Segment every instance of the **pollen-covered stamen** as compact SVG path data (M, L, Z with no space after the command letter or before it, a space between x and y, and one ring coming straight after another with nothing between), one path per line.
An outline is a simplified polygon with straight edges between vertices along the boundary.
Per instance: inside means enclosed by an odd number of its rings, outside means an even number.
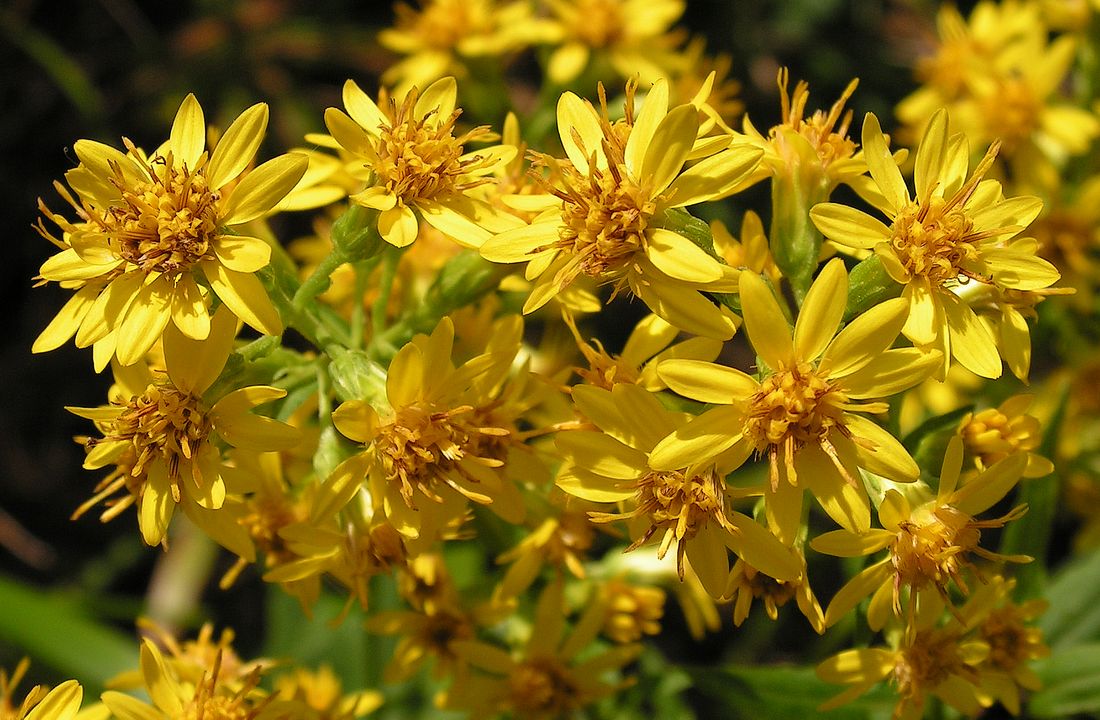
M777 580L742 561L743 578L741 582L754 598L763 600L767 614L772 620L776 620L778 616L778 608L782 607L796 596L801 585L801 580L788 582Z
M582 695L581 690L558 660L550 657L535 657L521 663L509 672L508 682L511 704L517 714L524 717L559 717L579 706Z
M836 160L850 158L855 153L857 145L847 136L853 114L851 110L844 112L844 106L859 84L853 79L827 113L821 110L814 111L809 117L805 117L805 111L809 98L809 86L804 80L797 83L789 99L787 91L789 80L788 69L782 68L778 77L781 101L782 123L779 127L788 126L805 138L816 151L823 166L827 166ZM781 136L774 127L771 134L774 141L781 141Z
M937 629L917 632L911 643L905 646L898 655L893 672L893 679L901 696L921 703L928 692L950 677L962 677L976 684L978 680L977 672L965 662L961 652L960 635L955 632Z
M643 545L659 531L663 531L657 555L662 560L672 545L676 544L678 572L682 581L684 574L684 558L686 550L686 541L692 539L705 524L714 522L735 534L739 530L728 521L726 497L723 480L711 469L699 474L688 474L682 471L650 471L636 481L635 509L625 513L589 513L590 518L595 522L610 522L637 517L647 517L651 524L647 531L625 551L630 551Z
M947 586L952 580L965 596L970 593L963 577L963 569L975 567L969 558L971 553L987 559L1000 561L1020 559L990 552L979 546L982 529L999 528L1026 513L1026 505L1019 506L1000 518L979 521L954 507L943 505L924 513L919 511L912 517L899 523L897 536L890 546L890 559L894 569L894 594L893 605L896 615L901 613L901 587L906 586L915 591L932 586L947 600Z
M448 486L476 502L487 503L492 499L472 492L455 481L455 475L471 483L479 482L461 463L471 463L492 469L503 466L503 460L494 456L498 448L495 439L503 431L498 427L482 427L475 422L473 407L468 405L442 410L415 403L400 409L390 423L382 427L371 445L381 458L383 471L388 484L397 485L402 498L411 509L417 510L416 493L436 502L444 501L439 494L441 484Z
M204 675L195 690L195 695L178 716L182 720L252 720L260 715L268 705L277 696L271 695L257 703L253 701L254 693L260 682L260 668L256 669L246 677L242 683L233 683L232 691L227 682L218 682L221 669L222 653L220 649L215 658L212 670Z
M90 216L89 220L100 226L121 257L147 273L155 272L170 275L185 272L197 263L214 257L211 244L217 235L219 223L218 206L219 194L210 189L202 170L176 164L171 154L145 161L127 139L130 157L143 167L145 177L136 183L125 179L120 168L114 168L115 177L110 179L122 196L99 216Z
M850 474L840 463L829 437L833 429L846 434L842 415L849 405L848 397L832 382L819 374L811 364L803 362L769 375L749 400L745 424L745 437L752 441L758 453L766 453L771 457L772 481L773 489L778 487L779 480L778 469L781 459L786 468L788 481L795 484L794 456L797 450L808 445L819 445L830 455L845 478Z
M491 180L487 178L470 176L493 165L491 157L480 155L464 158L464 146L467 142L491 139L491 134L486 126L478 127L458 137L454 135L456 121L461 114L460 108L443 118L435 110L418 119L414 108L419 94L414 87L400 104L394 98L388 101L388 123L380 126L375 158L372 162L372 168L387 191L406 204L421 200L431 200L443 195L463 192ZM386 108L386 98L382 97L382 106Z
M174 500L179 501L178 475L181 462L192 460L197 450L206 440L211 430L211 424L199 399L168 385L150 385L143 394L130 400L115 421L105 440L123 440L132 443L135 454L130 471L131 476L137 478L145 475L149 463L160 458L166 465L172 484Z

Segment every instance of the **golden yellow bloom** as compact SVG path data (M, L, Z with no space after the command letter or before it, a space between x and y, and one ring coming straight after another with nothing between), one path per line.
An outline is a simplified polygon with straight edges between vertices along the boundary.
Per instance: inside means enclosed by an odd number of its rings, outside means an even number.
M674 545L679 575L683 580L685 559L690 561L707 590L717 598L723 594L730 569L727 547L779 579L797 579L800 569L795 555L752 519L731 509L732 491L724 482L725 474L742 463L749 452L739 448L715 457L704 455L655 468L651 454L660 441L684 426L690 416L666 410L655 396L634 384L616 384L610 391L590 386L573 387L573 398L578 408L598 429L560 432L555 441L565 461L555 482L568 493L593 502L628 503L622 512L589 514L595 522L628 521L635 539L627 551L636 549L654 538L659 540L657 556L662 559Z
M682 40L669 29L684 14L685 0L546 0L555 24L552 40L557 46L550 56L546 69L547 77L558 86L568 85L590 67L598 67L602 74L608 67L622 78L638 77L642 83L650 84L669 77L669 68L676 64L672 50Z
M920 470L898 440L880 426L856 412L885 413L887 404L878 400L902 391L923 380L940 360L915 348L890 349L905 320L906 303L896 298L869 309L838 332L847 301L847 273L841 260L833 259L823 269L808 291L792 332L774 294L757 274L741 273L740 292L746 331L761 363L761 380L733 368L707 363L677 360L662 362L657 371L673 390L692 399L716 405L669 434L653 450L649 465L660 471L723 456L739 458L736 467L753 453L768 457L770 481L764 489L769 528L786 544L793 544L801 524L803 491L809 489L828 514L843 527L858 532L870 528L869 502L860 471L866 470L895 481L915 481Z
M898 647L893 649L875 647L847 650L821 663L816 670L818 677L828 682L853 686L821 705L823 711L839 707L855 699L883 680L890 680L899 696L893 716L893 720L920 720L928 696L935 696L965 715L973 717L995 702L987 687L988 674L982 667L990 654L990 646L981 639L970 637L965 627L954 621L940 627L935 626L942 611L942 605L937 605L934 611L920 613L919 623L911 632L903 634Z
M242 680L224 678L221 671L222 654L218 653L197 682L181 678L166 661L161 652L150 640L144 640L141 649L141 673L152 705L118 691L106 691L101 698L114 716L134 720L200 720L212 718L232 718L236 720L273 720L286 716L287 709L280 707L258 687L261 679L260 669L256 668Z
M79 711L83 696L83 691L77 680L68 680L52 689L39 685L32 688L18 705L15 704L14 692L29 667L29 659L23 658L9 677L5 670L0 669L0 717L4 720L72 720Z
M464 79L471 75L466 63L482 59L503 62L505 56L547 37L552 31L548 21L535 18L531 4L525 0L420 0L418 9L400 1L395 5L396 27L381 30L378 35L378 42L385 47L407 57L391 66L383 73L382 80L385 85L394 87L396 94L403 95L414 86L425 87L444 76L453 75Z
M210 331L211 292L240 319L264 334L280 335L283 323L255 273L269 264L271 249L263 240L236 233L233 228L268 214L302 177L308 164L304 157L285 154L246 172L263 137L269 115L265 104L254 105L233 121L210 154L206 150L206 126L201 106L190 94L178 110L169 140L149 157L126 139L127 153L94 141L80 139L73 147L82 164L65 175L76 196L56 186L81 218L76 224L44 209L44 213L65 232L62 241L51 238L41 223L39 230L63 250L42 264L39 278L77 289L75 294L33 344L34 353L57 348L75 334L78 347L97 344L97 369L102 369L113 354L123 366L137 363L161 336L170 321L183 335L201 342Z
M294 427L249 412L252 408L286 396L283 389L266 386L250 386L228 392L214 401L204 396L221 372L232 350L237 321L226 306L221 306L212 319L208 337L202 341L193 340L171 325L165 332L166 377L155 377L144 364L114 368L119 396L110 407L68 409L75 414L95 422L105 437L83 441L88 452L83 466L88 470L114 465L118 468L97 486L95 496L76 510L76 518L101 501L108 501L102 520L110 520L131 505L138 505L138 519L143 538L148 545L161 544L177 504L203 531L237 554L251 560L255 553L244 529L236 522L241 515L240 474L225 465L219 443L262 452L295 446L300 436Z
M468 499L488 506L511 523L521 521L525 510L516 486L501 473L511 445L521 443L513 428L492 423L493 402L519 348L521 328L517 317L509 330L503 330L490 349L456 368L451 360L454 337L453 323L445 317L430 336L418 335L395 355L387 372L386 394L389 407L379 411L366 401L351 400L341 404L333 414L333 422L343 435L363 445L364 449L337 467L327 482L336 510L349 502L364 479L377 514L388 519L406 537L431 539L448 523L464 515Z
M657 587L633 584L622 579L614 579L601 586L597 602L604 603L606 615L602 631L607 637L620 645L640 641L644 635L658 635L661 631L660 621L664 614L665 592Z
M560 574L566 569L575 577L583 579L586 575L583 563L595 539L595 529L586 511L566 506L557 517L549 517L522 539L519 544L497 557L497 563L512 563L494 592L494 601L500 603L520 596L535 581L546 564L553 566Z
M752 210L748 210L743 217L740 232L740 239L735 238L721 221L715 220L711 222L710 226L716 251L729 266L740 268L746 268L756 274L763 275L775 285L780 283L782 275L770 251L768 240L759 215Z
M966 450L974 456L978 469L984 469L1015 453L1026 453L1027 463L1023 476L1029 478L1041 477L1052 473L1055 467L1049 460L1033 452L1042 443L1042 429L1038 418L1026 412L1034 399L1029 395L1017 395L1009 398L995 408L988 408L968 415L961 421L959 431Z
M979 546L982 529L998 528L1019 517L1027 510L1021 505L1000 518L981 520L975 518L1003 498L1018 482L1028 462L1023 454L1009 455L960 487L959 478L963 460L963 450L960 438L953 435L945 457L936 497L914 507L903 494L889 489L879 507L879 517L884 529L872 529L859 533L843 530L829 532L812 539L811 546L819 552L846 557L857 557L888 549L888 557L865 568L836 593L826 612L826 624L832 626L867 595L873 595L868 612L868 625L877 630L884 626L891 612L901 614L903 603L902 588L908 588L910 617L920 603L931 602L929 589L948 601L947 587L952 583L964 594L970 593L963 572L972 567L971 554L991 560L1025 562L1031 558L995 554Z
M634 116L634 86L628 86L625 119L611 122L604 97L600 112L571 92L562 95L558 104L558 130L569 159L540 158L550 173L542 212L528 225L497 235L480 247L483 257L498 263L527 262L526 277L536 282L524 306L524 313L535 311L583 275L613 285L615 294L628 289L667 322L695 334L726 340L735 332L735 320L701 295L700 291L730 292L736 289L737 271L722 264L682 234L667 227L669 211L728 195L755 166L761 152L746 145L696 139L701 126L699 106L705 97L705 87L694 103L668 109L668 85L662 80L653 86L639 115ZM685 169L688 159L706 156Z
M470 192L490 180L488 176L515 156L516 147L497 145L466 153L464 145L493 137L486 127L479 127L456 136L455 126L462 110L456 109L457 85L452 76L436 81L421 92L415 87L402 97L390 97L384 90L377 104L350 79L343 87L343 101L348 113L332 107L325 112L325 122L333 138L349 156L349 170L367 185L365 189L350 196L352 202L379 211L378 231L387 242L398 247L410 246L417 237L420 219L467 247L476 247L491 235L487 227L499 232L520 222L498 212Z
M1030 291L1045 289L1060 277L1055 267L1035 255L1035 241L1010 241L1040 213L1042 202L1036 197L1003 198L999 182L982 179L996 156L997 145L992 146L971 175L967 176L969 150L962 135L949 135L947 113L939 111L930 122L916 154L915 177L916 195L911 197L873 114L867 114L863 129L864 155L880 195L878 208L890 218L890 227L861 211L840 204L820 203L810 213L819 230L837 246L874 251L892 278L905 286L903 292L911 307L903 332L916 346L940 349L946 365L952 357L978 375L994 379L1001 374L1001 361L993 334L959 295L969 283L982 283L1009 290Z
M473 674L452 685L446 693L443 707L467 710L472 718L492 717L502 712L533 720L549 720L568 716L617 690L618 686L603 680L606 673L624 667L640 653L641 646L636 644L622 645L579 661L576 657L592 643L600 629L603 606L597 603L590 604L570 634L566 636L561 582L554 582L539 596L532 633L519 658L495 646L476 641L456 642L451 645L469 665L492 675Z
M774 621L778 618L778 609L794 598L800 611L818 633L823 633L825 629L824 613L812 590L807 576L805 558L799 553L802 564L802 574L796 579L783 581L778 580L758 570L743 560L738 560L733 567L724 595L733 602L733 622L739 628L747 618L754 600L762 599L768 617Z
M378 691L364 690L345 694L340 680L328 666L323 665L315 671L299 667L277 678L275 684L276 704L287 703L286 709L301 713L302 720L354 720L372 712L383 704L383 696Z
M744 112L744 104L740 99L741 83L731 75L732 57L724 52L712 57L706 54L706 39L702 36L694 36L677 58L675 72L671 82L671 97L674 104L691 102L699 87L705 84L713 72L713 89L707 101L707 107L713 110L714 116L720 125L727 128Z

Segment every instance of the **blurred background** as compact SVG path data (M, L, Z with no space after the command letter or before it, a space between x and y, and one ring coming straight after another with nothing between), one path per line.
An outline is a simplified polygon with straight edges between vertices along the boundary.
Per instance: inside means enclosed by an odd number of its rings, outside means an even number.
M0 265L7 326L0 361L0 598L0 666L10 667L28 650L17 643L21 629L2 627L5 601L49 598L42 603L75 603L122 634L131 633L161 553L142 546L132 512L105 526L92 513L73 523L68 516L89 494L100 475L80 469L84 452L71 438L90 431L88 423L64 411L62 407L100 405L109 380L91 373L90 352L67 346L48 354L31 356L30 346L68 295L54 287L33 289L33 276L53 248L33 231L39 196L59 210L63 204L50 185L76 164L72 143L86 137L119 146L122 135L147 148L163 141L182 97L194 91L212 123L223 125L257 100L270 103L272 120L262 158L300 144L305 133L322 130L323 109L340 105L340 85L349 77L373 93L380 75L396 58L375 42L376 31L393 21L393 8L384 0L196 0L172 3L131 0L6 0L0 4L0 142L0 222L10 254ZM849 105L859 119L867 110L889 119L893 105L914 88L911 65L934 38L935 2L854 0L690 0L681 24L690 34L706 36L707 52L729 54L732 78L741 81L740 99L757 126L764 129L780 121L775 76L780 65L811 84L811 109L830 105L854 76L861 84ZM242 655L259 650L272 611L256 573L249 570L230 594L216 589L218 572L199 578L193 589L206 617L237 629ZM537 65L520 62L509 79L520 92L537 80ZM36 677L52 679L48 660L35 666ZM684 647L685 654L719 651Z

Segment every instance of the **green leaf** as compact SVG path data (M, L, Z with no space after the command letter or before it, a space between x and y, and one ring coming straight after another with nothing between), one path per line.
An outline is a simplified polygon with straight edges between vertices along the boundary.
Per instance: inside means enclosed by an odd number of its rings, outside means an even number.
M1063 568L1046 588L1045 594L1050 606L1039 621L1047 643L1053 648L1065 648L1082 642L1100 639L1100 550L1096 550L1084 556L1074 559Z
M849 288L848 303L845 313L845 319L850 319L875 305L900 295L903 288L889 276L877 255L872 255L856 265L849 274Z
M793 718L826 717L818 708L823 703L844 690L846 686L834 685L820 680L812 668L787 666L747 667L742 666L715 670L698 668L689 671L699 692L715 702L711 712L701 711L700 717L719 717L752 720L786 720ZM896 697L883 685L872 690L856 700L828 713L829 720L887 720L893 713Z
M290 662L285 667L300 666L314 669L327 664L341 680L345 691L363 690L366 676L373 637L363 630L364 614L356 603L339 626L333 626L334 619L338 618L345 602L345 596L323 593L312 609L312 615L307 617L297 600L277 586L269 586L266 595L267 631L262 656Z
M1080 714L1100 714L1100 643L1090 643L1076 646L1060 651L1048 659L1036 662L1033 667L1043 682L1043 688L1032 696L1028 704L1028 716L1039 718L1062 718Z
M949 438L955 433L962 418L974 409L971 404L945 414L932 417L925 421L903 438L902 443L923 470L938 477Z
M86 696L96 697L111 677L138 666L138 644L136 639L103 624L91 616L77 597L54 591L45 591L33 588L8 577L0 576L0 640L17 647L34 661L48 666L67 678L77 679L84 687Z

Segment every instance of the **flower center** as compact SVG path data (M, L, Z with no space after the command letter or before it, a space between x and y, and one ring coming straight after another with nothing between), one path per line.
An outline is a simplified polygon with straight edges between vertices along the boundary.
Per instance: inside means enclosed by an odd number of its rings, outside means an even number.
M190 461L199 447L205 442L211 430L211 425L198 398L170 386L150 385L143 394L132 399L115 421L108 439L129 441L137 454L130 473L134 478L144 475L148 464L160 458L167 465L169 477L174 480L179 474L179 466L182 461Z
M789 99L787 95L788 77L786 70L781 70L778 80L781 95L783 124L772 129L770 136L780 155L797 168L801 163L796 151L788 150L780 129L784 127L792 129L804 138L815 150L822 167L826 168L835 161L852 157L857 146L847 135L852 115L851 111L844 113L844 106L855 90L857 83L852 81L829 111L816 110L808 118L804 116L809 97L809 86L804 81L797 83Z
M1021 414L1010 418L996 408L989 408L976 414L962 429L962 437L967 448L980 457L983 465L988 466L1010 455L1021 451L1028 452L1037 448L1041 440L1041 429L1038 419L1031 415Z
M1000 140L1006 153L1011 154L1024 142L1029 138L1037 127L1042 104L1029 84L1021 78L1010 78L999 85L996 92L988 96L983 117L987 120L989 136Z
M808 444L820 443L836 425L843 426L841 405L848 399L826 379L821 377L809 363L799 363L798 365L772 374L765 379L755 394L750 398L745 427L745 435L752 439L758 451L763 452L771 447L793 443L793 450Z
M492 161L486 156L477 155L463 159L464 146L467 142L487 139L488 131L486 127L478 127L458 137L454 136L454 126L462 111L457 109L444 119L434 110L417 120L414 110L419 95L415 87L399 105L395 99L390 101L388 122L379 127L380 135L376 148L377 156L370 164L388 192L407 204L467 190L489 181L485 179L469 178L468 174L489 166Z
M456 47L462 39L477 32L479 28L472 15L474 2L467 0L432 0L419 12L404 3L395 4L396 27L399 32L404 32L417 36L429 47L448 50Z
M944 589L952 578L963 587L961 575L962 568L968 563L966 555L977 547L980 540L980 532L969 515L949 506L940 506L923 522L904 521L899 524L899 532L891 547L891 560L901 584L906 584L916 591L931 584Z
M978 280L962 267L963 263L978 257L972 234L973 225L961 206L934 196L923 203L911 203L900 210L892 226L891 245L903 267L913 276L926 277L935 286L966 276Z
M617 44L624 36L623 30L628 24L628 19L623 16L620 0L579 0L576 4L573 31L581 42L593 48L606 48Z
M211 244L218 231L218 193L211 191L203 172L175 166L170 157L156 157L147 162L141 161L146 171L146 180L131 184L124 182L120 170L113 181L122 196L98 222L117 247L119 255L145 272L175 275L186 271L199 262L213 257ZM138 156L131 150L131 158Z
M959 652L960 639L956 633L931 630L917 633L912 643L902 650L896 662L893 675L898 687L899 694L906 698L923 698L926 692L952 676L972 677L975 673L963 660Z
M525 715L554 717L580 705L581 690L569 676L559 662L551 658L533 658L518 665L510 674L508 680L512 705L517 712Z
M1040 629L1025 625L1023 615L1019 607L1012 605L992 611L980 628L981 638L990 645L989 661L996 667L1007 672L1011 673L1031 659L1044 656L1048 651L1042 640L1042 633Z

